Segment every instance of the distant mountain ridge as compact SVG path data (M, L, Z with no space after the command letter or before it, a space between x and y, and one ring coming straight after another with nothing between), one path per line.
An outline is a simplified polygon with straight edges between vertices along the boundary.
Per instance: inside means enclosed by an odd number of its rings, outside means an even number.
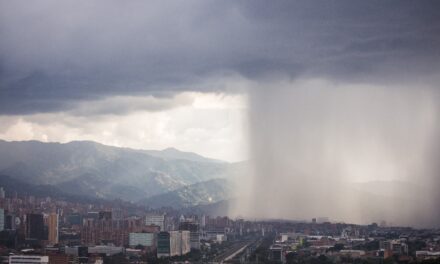
M181 151L175 148L170 147L162 150L144 150L143 152L156 157L160 157L166 159L181 159L194 161L199 162L205 162L222 163L226 163L223 161L204 157L198 154L191 152L187 152Z
M108 146L99 143L88 141L75 141L67 143L45 143L37 141L21 141L9 142L0 140L0 174L8 175L15 179L35 185L48 185L57 186L62 192L87 195L107 199L113 199L118 198L131 201L136 201L193 184L227 176L231 164L206 158L194 153L184 152L174 149L168 149L161 151L138 150Z

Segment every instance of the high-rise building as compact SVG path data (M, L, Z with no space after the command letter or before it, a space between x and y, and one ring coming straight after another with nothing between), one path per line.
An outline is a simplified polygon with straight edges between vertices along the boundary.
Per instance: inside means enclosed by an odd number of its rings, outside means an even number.
M160 227L160 231L164 231L164 227L165 217L164 215L150 214L152 215L147 215L145 219L145 223L147 226L150 225L155 225Z
M48 218L48 239L49 243L53 245L58 243L58 214L54 213L51 213Z
M10 230L15 230L16 228L16 218L14 214L8 213L9 214L4 214L4 228Z
M158 237L157 258L165 257L180 256L189 253L191 249L190 244L190 231L171 231L167 232L159 232Z
M206 225L206 218L207 216L206 215L202 215L202 216L200 221L201 227L205 227Z
M5 197L5 192L3 188L4 187L0 187L0 198L4 199Z
M0 208L0 231L3 231L5 228L5 213L3 208Z
M191 250L190 233L190 231L179 231L180 235L181 242L180 249L180 255L183 255L188 254Z
M159 232L157 236L157 256L158 258L165 257L169 257L170 255L170 233L168 232Z
M175 256L179 256L181 251L181 236L179 232L177 231L170 231L170 257Z
M27 214L26 217L26 226L25 224L26 232L26 238L29 239L45 240L44 225L43 215L41 214Z
M192 249L200 249L200 236L199 227L198 223L197 223L193 221L183 221L185 222L181 222L179 226L179 230L185 230L190 232L190 245Z

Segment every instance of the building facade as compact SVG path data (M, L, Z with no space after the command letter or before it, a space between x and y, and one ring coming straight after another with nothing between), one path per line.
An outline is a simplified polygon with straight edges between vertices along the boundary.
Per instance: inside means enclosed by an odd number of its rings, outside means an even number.
M190 252L191 248L190 243L190 232L185 230L186 231L179 231L159 232L157 240L158 240L157 255L158 258L164 257L168 257L179 256L184 255Z
M169 257L170 255L170 233L168 232L159 232L157 236L157 257L160 258L165 257Z
M58 214L54 213L51 213L48 218L48 240L50 244L54 245L58 243L59 239L58 234L59 234L58 230L59 226L59 219Z
M164 231L164 227L165 217L164 215L147 215L145 218L145 224L148 226L153 225L158 226L160 227L160 231Z
M155 234L153 233L129 233L129 246L131 247L135 247L139 245L149 247L151 247L155 245Z
M3 231L5 228L5 213L4 209L0 208L0 231Z
M185 221L180 223L179 230L185 231L184 230L191 232L190 233L190 245L191 249L200 249L200 234L199 227L198 223L191 221Z
M27 214L26 217L26 238L28 239L45 240L44 226L44 222L43 215L41 214Z

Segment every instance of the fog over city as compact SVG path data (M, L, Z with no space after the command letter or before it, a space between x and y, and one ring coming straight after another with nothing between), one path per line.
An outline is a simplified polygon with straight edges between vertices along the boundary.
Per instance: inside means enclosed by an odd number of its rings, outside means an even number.
M67 142L73 140L92 140L114 146L148 149L174 147L230 162L242 161L246 169L232 179L235 197L229 205L231 217L309 220L316 217L327 217L331 220L357 223L386 222L391 224L424 227L440 227L440 2L433 1L126 1L0 1L0 140L38 140L48 142Z

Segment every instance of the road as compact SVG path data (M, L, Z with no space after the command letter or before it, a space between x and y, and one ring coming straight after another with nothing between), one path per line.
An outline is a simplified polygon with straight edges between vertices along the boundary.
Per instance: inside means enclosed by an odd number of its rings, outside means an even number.
M247 240L249 241L242 241L238 242L231 246L231 247L221 254L215 257L215 258L212 263L223 263L231 259L244 250L251 244L255 242L256 241L250 240L252 241Z

